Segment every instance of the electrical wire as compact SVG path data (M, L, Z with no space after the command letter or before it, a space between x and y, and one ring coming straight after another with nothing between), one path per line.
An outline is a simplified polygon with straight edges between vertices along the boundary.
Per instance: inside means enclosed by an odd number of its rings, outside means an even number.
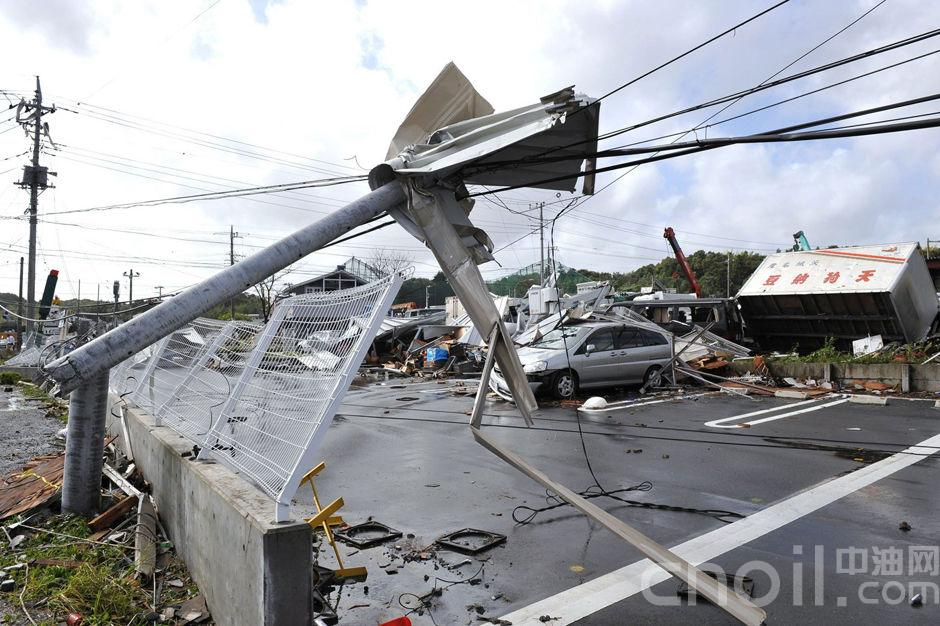
M599 102L658 71L716 41L727 35L734 33L738 29L786 4L790 0L783 0L766 9L742 21L688 50L630 80L606 93L596 100Z
M688 143L694 147L682 149L671 148L673 144L645 149L629 149L634 150L657 151L655 155L642 159L583 171L579 176L608 172L697 153L725 146L743 143L767 143L817 140L855 137L933 128L940 126L940 119L910 122L841 130L821 130L802 133L768 133L718 139L704 139ZM496 192L541 185L571 179L572 175L568 174L506 186L496 190ZM475 192L465 197L473 197L494 192ZM658 154L664 150L676 150L665 154ZM613 151L604 156L616 156Z
M604 497L619 502L628 506L663 511L680 512L705 515L725 523L729 523L747 517L742 514L726 510L714 509L705 509L634 500L623 498L618 494L634 491L646 492L653 489L653 485L649 480L637 485L610 491L599 491L593 486L578 493L585 499L591 499ZM547 490L545 497L547 504L543 507L533 507L526 505L517 505L512 512L512 517L515 523L521 526L531 523L540 513L565 507L570 506L568 502L562 500L555 494Z
M366 176L353 176L337 178L318 179L273 185L251 187L247 188L170 197L91 207L51 212L47 212L46 215L66 214L154 206L166 204L182 204L196 201L213 200L247 196L299 189L332 186L364 181Z

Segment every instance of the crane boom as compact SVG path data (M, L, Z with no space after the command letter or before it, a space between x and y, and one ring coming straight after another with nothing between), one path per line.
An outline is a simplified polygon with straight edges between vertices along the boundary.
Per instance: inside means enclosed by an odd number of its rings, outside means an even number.
M793 234L795 245L793 249L795 251L807 251L812 250L807 238L802 230L801 230Z
M672 227L667 227L664 232L664 238L667 239L672 248L676 258L690 285L697 297L701 297L701 288L694 273L675 236L675 233Z

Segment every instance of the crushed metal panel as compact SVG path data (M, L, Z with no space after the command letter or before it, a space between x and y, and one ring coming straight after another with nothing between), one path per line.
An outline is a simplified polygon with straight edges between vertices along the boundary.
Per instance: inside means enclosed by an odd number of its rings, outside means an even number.
M449 62L415 103L396 132L387 151L386 160L391 160L409 146L420 142L436 129L469 119L492 114L494 110L491 104L477 92L471 83L453 62Z
M441 180L457 174L465 183L491 185L517 185L559 176L571 176L559 181L528 185L533 187L573 192L586 155L595 152L599 115L599 103L568 88L561 99L550 96L537 104L462 122L438 129L423 143L411 147L387 162L398 174L414 176L433 175L434 179ZM550 157L551 161L537 161L540 156ZM519 162L524 160L532 160L529 164Z

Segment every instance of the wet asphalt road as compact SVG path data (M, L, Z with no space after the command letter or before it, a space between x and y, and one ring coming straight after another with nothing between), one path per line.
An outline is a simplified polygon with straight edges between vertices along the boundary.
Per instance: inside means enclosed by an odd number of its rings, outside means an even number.
M465 425L473 398L452 393L458 382L436 383L390 383L349 392L321 451L328 467L317 481L323 499L345 498L342 514L350 524L372 517L413 537L360 551L345 546L346 564L368 566L369 581L340 589L338 610L344 624L375 624L402 615L435 585L448 588L432 600L432 615L409 615L415 624L477 624L481 616L498 617L641 559L641 554L568 507L542 513L525 527L513 523L512 510L519 505L545 506L544 490L475 443ZM607 490L651 481L652 490L624 494L634 500L693 508L727 510L746 516L831 478L848 473L940 433L940 412L925 402L896 401L886 407L844 404L743 429L717 429L704 426L707 421L795 402L709 395L581 419L585 447L596 477ZM732 570L753 559L765 560L780 572L780 592L767 607L768 623L835 623L882 622L937 623L940 611L933 597L917 610L904 601L892 604L879 596L886 580L907 587L925 576L878 577L869 572L852 576L836 573L835 549L936 545L940 536L940 507L934 499L937 461L933 456L714 559L717 564ZM492 400L486 406L488 432L558 481L579 491L593 484L582 450L575 408L546 406L539 411L535 428L526 429L510 404ZM707 604L661 608L637 594L581 619L578 624L675 623L734 623L723 611ZM708 515L626 506L606 499L594 501L668 547L725 525ZM508 535L506 543L474 557L439 550L436 559L405 563L391 575L382 566L431 543L442 533L472 526ZM824 548L824 589L816 607L812 584L814 547ZM793 562L804 563L804 601L796 607L793 601ZM652 590L672 598L678 582L670 579ZM767 594L769 580L755 573L756 594ZM877 604L863 604L857 589L865 581L871 582L862 598L879 597ZM897 530L900 519L909 521L914 529L906 533ZM309 511L310 494L300 492L298 502ZM803 556L793 556L795 545L805 546ZM478 577L479 584L451 584ZM470 557L471 563L446 569ZM896 588L886 593L893 602Z

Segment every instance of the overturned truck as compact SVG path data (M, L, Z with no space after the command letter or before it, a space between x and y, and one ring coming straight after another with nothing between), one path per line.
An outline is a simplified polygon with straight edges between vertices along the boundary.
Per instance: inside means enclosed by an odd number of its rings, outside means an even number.
M881 335L885 343L892 341L907 343L924 340L929 333L938 315L938 299L924 259L916 243L876 245L778 253L768 256L742 287L737 298L748 334L765 350L790 350L796 347L802 352L818 348L831 336L841 349L850 349L851 341L868 336Z

